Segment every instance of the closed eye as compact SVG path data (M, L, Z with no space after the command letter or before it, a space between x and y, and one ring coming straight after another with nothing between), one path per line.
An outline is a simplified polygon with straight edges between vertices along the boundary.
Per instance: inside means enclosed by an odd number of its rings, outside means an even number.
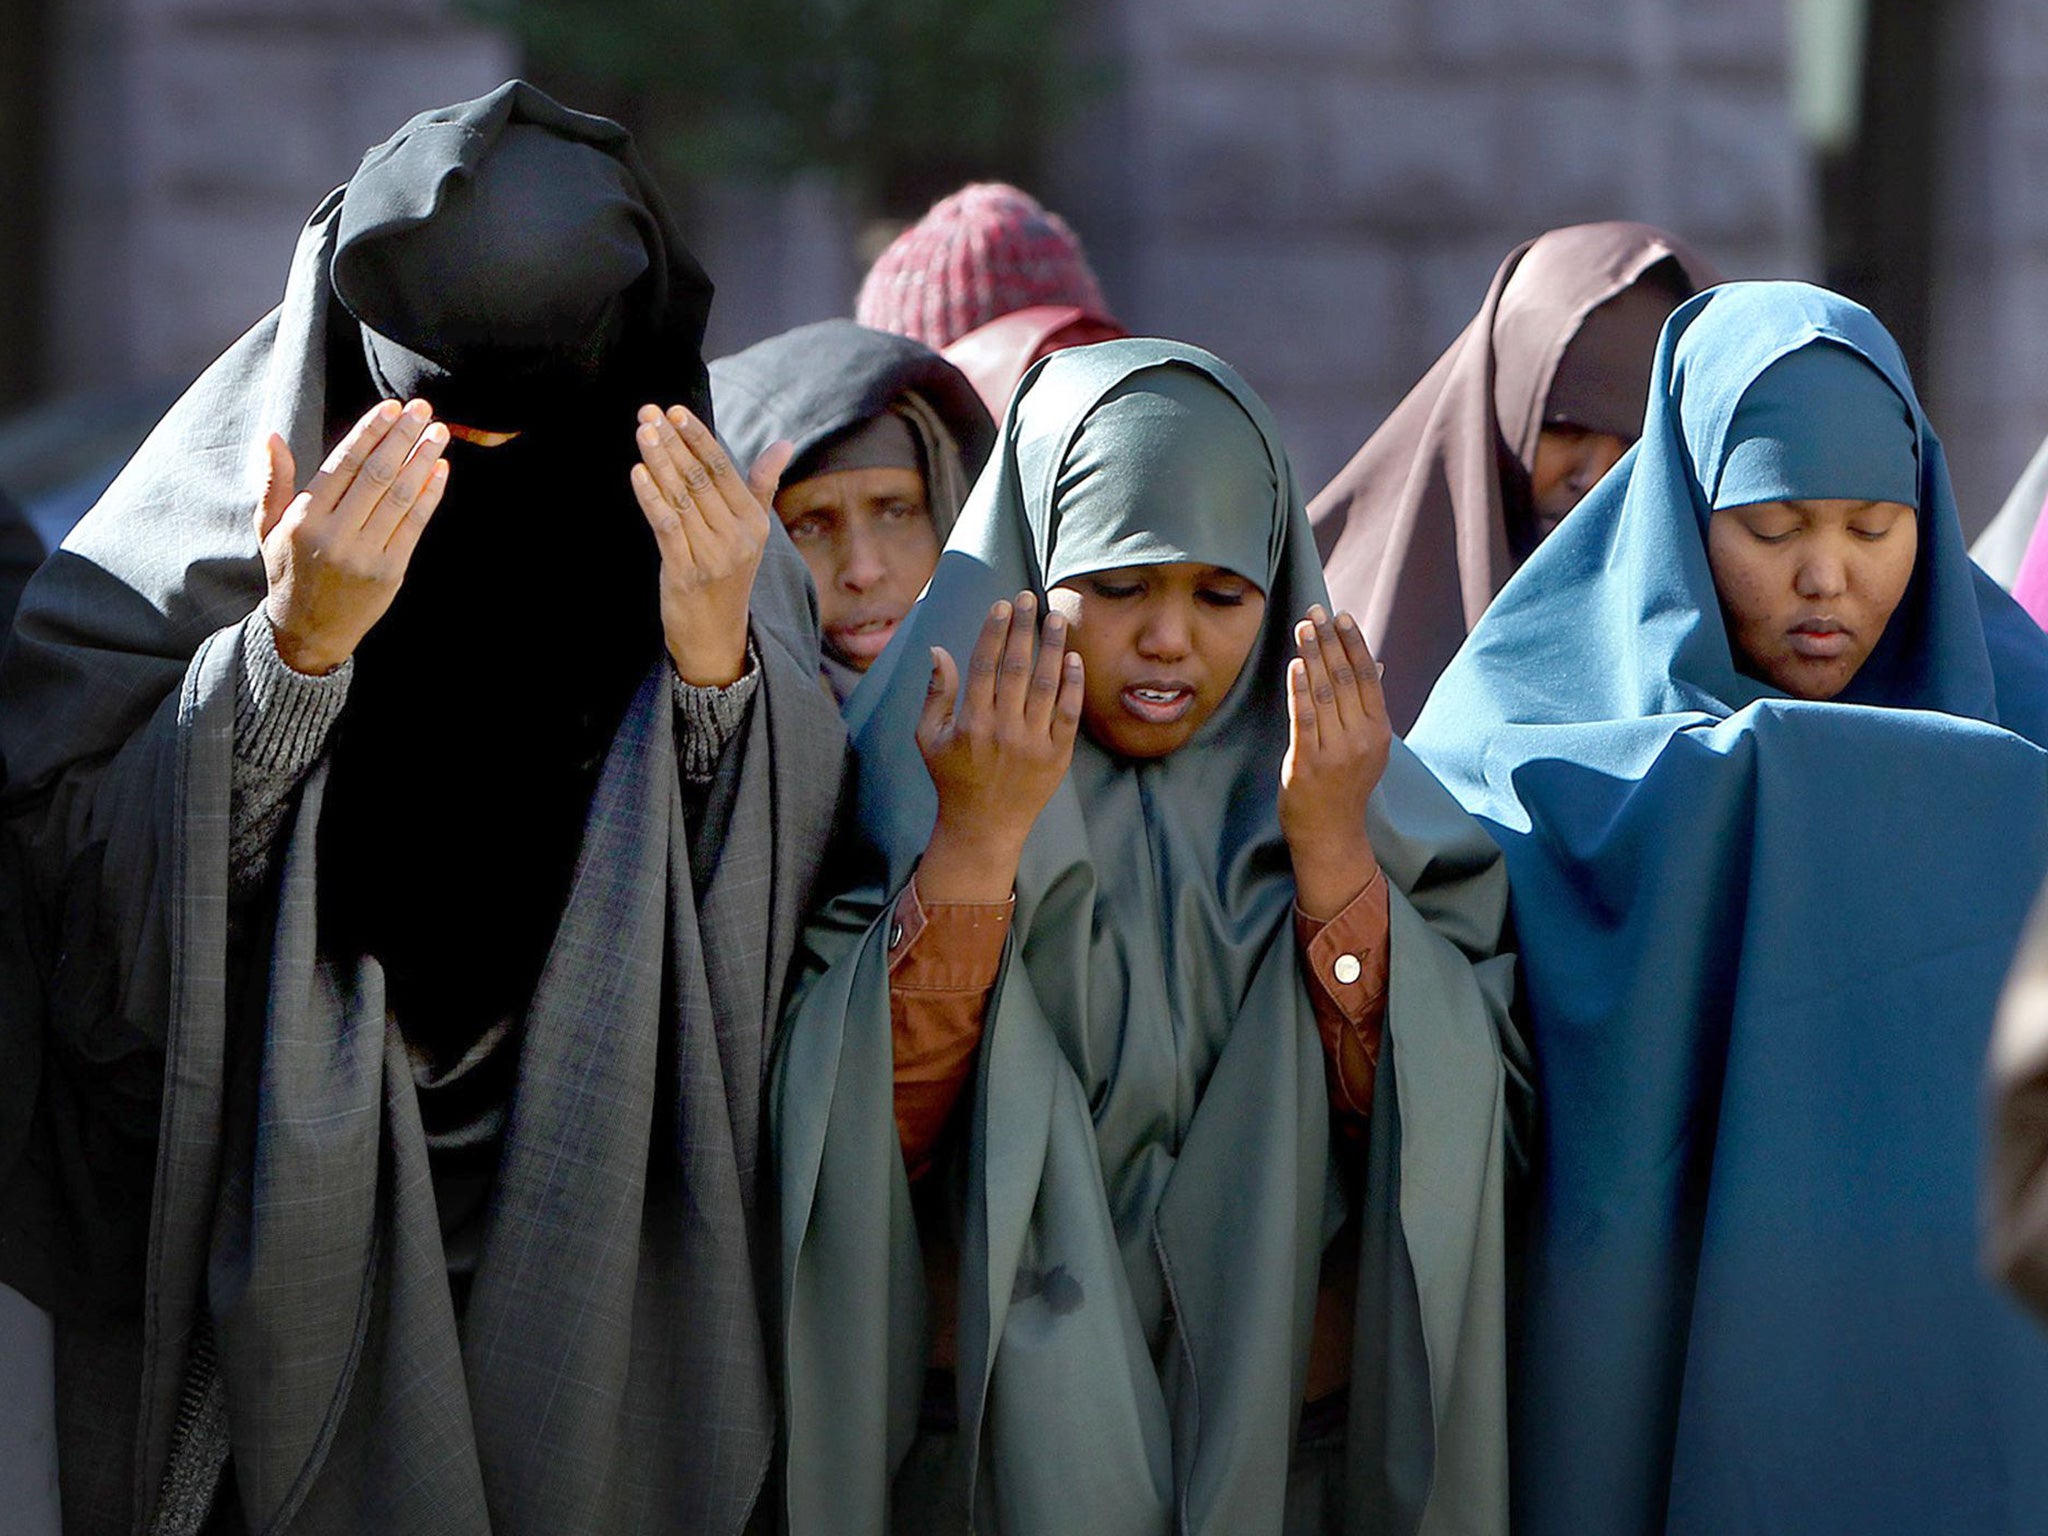
M1244 588L1201 588L1197 594L1200 601L1212 607L1233 608L1243 605L1249 595Z
M1142 584L1134 582L1124 583L1111 582L1090 578L1090 588L1097 596L1110 600L1126 599L1138 596L1143 590Z

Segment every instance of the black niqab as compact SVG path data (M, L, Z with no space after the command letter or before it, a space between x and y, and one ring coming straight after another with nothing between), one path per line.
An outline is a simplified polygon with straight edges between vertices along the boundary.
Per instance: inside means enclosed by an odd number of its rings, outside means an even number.
M452 1071L492 1031L516 1023L532 994L564 905L596 773L636 687L661 656L657 548L629 486L638 405L684 403L709 421L707 377L699 348L711 286L681 245L623 129L567 111L528 86L513 86L450 117L431 113L370 154L345 194L333 268L338 296L363 323L364 350L329 357L333 430L403 380L449 420L521 432L498 448L451 442L449 484L392 608L359 647L349 703L334 738L332 781L320 830L327 943L383 963L392 1007L423 1074ZM507 1086L480 1084L452 1117L466 1121ZM509 1071L511 1053L499 1052L490 1076Z

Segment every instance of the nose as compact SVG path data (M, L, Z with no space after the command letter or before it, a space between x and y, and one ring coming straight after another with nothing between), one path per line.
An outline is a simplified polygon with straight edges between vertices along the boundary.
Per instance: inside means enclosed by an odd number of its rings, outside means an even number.
M878 543L865 529L853 528L846 533L841 546L838 573L838 585L844 590L860 593L873 589L885 578L888 570Z
M1137 649L1146 659L1158 661L1177 661L1189 653L1191 642L1189 625L1179 605L1172 603L1159 603L1151 606L1137 637Z
M1840 596L1847 587L1847 565L1840 553L1830 547L1819 547L1810 551L1800 563L1794 577L1795 592L1807 600L1825 600Z

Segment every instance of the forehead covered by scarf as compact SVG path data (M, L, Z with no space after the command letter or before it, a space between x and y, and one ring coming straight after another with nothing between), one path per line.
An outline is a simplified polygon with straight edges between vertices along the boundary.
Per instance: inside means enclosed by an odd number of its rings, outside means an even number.
M1462 731L1509 708L1518 722L1632 719L1700 711L1724 718L1776 693L1737 665L1711 563L1708 532L1714 511L1765 500L1894 500L1918 513L1912 582L1841 703L1932 710L1995 723L2010 706L1994 682L1991 637L2006 648L2016 607L1997 596L1967 557L1941 444L1923 415L1897 344L1868 310L1836 294L1797 282L1738 282L1702 294L1675 311L1663 334L1642 439L1505 587L1439 684L1418 729L1457 717Z
M513 122L486 141L460 121L421 124L371 153L344 194L333 266L334 291L362 325L371 376L391 397L423 396L446 418L467 425L500 429L523 428L558 400L588 387L613 358L626 325L628 291L651 275L657 283L659 234L626 166L601 150L532 123Z
M892 468L924 471L924 457L910 420L892 408L845 429L811 449L791 465L784 477L786 484L835 472L876 468Z
M1717 472L1702 463L1700 483L1713 510L1781 500L1833 499L1892 502L1918 508L1920 473L1917 424L1904 398L1865 357L1838 343L1814 340L1771 363L1742 394L1724 439Z
M1593 308L1572 336L1556 368L1543 409L1543 425L1567 424L1633 442L1641 433L1656 347L1664 322L1694 289L1674 259L1667 258L1648 269L1633 284Z
M1247 411L1215 380L1189 367L1169 364L1136 372L1103 397L1084 419L1054 479L1045 576L1047 586L1090 572L1129 566L1189 562L1227 569L1267 590L1272 584L1276 542L1273 512L1278 481L1271 453Z

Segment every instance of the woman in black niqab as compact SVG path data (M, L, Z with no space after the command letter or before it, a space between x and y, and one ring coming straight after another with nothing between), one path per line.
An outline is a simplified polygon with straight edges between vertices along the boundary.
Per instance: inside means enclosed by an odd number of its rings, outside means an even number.
M709 422L709 389L700 349L711 285L670 234L658 197L612 124L569 112L531 93L510 98L498 121L430 121L372 151L344 193L332 272L341 315L330 340L329 428L337 434L376 398L425 398L454 429L447 491L391 609L359 647L352 695L335 739L331 795L321 829L327 923L335 944L383 961L396 1014L416 1055L445 1070L521 1012L541 970L562 907L596 774L633 692L661 653L657 548L629 487L638 406L680 401Z

